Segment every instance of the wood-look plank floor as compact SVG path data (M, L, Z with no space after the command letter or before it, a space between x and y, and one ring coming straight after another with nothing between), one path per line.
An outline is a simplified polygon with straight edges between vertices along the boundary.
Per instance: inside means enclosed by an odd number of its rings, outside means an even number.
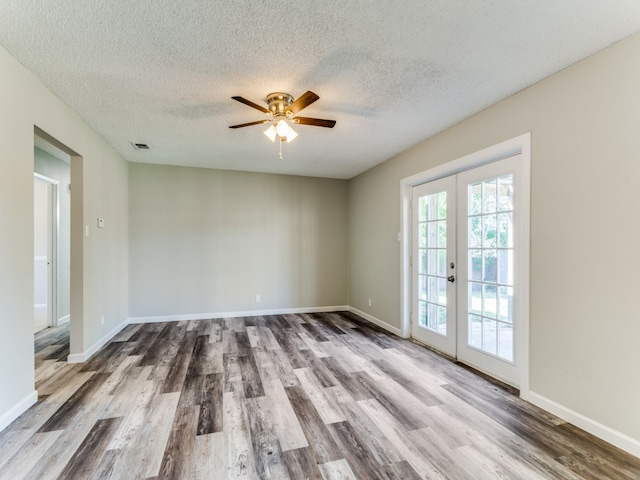
M364 479L640 479L640 460L517 398L513 393L414 343L394 337L350 313L343 312L188 321L128 326L85 365L67 365L68 330L51 328L36 338L36 387L39 393L38 403L0 434L0 479L321 479L325 480Z

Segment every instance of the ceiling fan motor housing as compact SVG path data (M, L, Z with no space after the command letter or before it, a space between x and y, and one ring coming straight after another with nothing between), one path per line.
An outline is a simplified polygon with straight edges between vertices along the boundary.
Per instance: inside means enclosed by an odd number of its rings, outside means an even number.
M266 101L271 114L275 117L287 116L291 116L292 112L286 110L288 106L293 103L294 99L290 94L279 92L275 92L267 95Z

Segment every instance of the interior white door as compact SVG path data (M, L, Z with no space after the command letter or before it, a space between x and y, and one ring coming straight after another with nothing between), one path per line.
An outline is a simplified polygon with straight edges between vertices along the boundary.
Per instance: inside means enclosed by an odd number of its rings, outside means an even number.
M414 233L412 259L414 281L413 285L412 336L417 339L428 344L449 355L456 356L456 294L455 281L456 259L456 190L455 177L451 176L418 186L413 189L413 217Z
M522 291L528 284L524 279L524 242L528 242L523 230L523 178L521 157L517 155L414 187L412 203L413 227L412 275L413 281L412 336L436 349L509 384L518 387L521 375L518 353L524 338L519 334L522 305L518 303Z
M37 332L46 328L50 325L50 264L49 247L50 237L49 228L51 223L49 218L50 210L50 184L35 176L34 181L34 331Z

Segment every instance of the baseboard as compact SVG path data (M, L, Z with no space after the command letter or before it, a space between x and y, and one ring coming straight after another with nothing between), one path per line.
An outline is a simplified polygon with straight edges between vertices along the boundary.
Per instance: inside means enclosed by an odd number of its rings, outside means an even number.
M62 317L57 320L57 326L61 326L66 324L70 322L70 315L68 314Z
M402 330L399 328L391 325L381 320L354 307L349 306L348 309L351 312L367 320L396 335L405 338L402 334Z
M635 456L640 457L640 441L602 424L570 409L534 392L529 390L528 401L533 404L588 432L613 445Z
M323 307L312 307L260 310L225 312L186 314L159 316L133 317L128 318L128 322L133 324L142 323L152 323L176 321L195 320L226 318L234 318L255 316L274 315L292 314L301 313L328 312L346 311L351 309L347 306L327 306Z
M130 323L127 319L119 325L108 333L97 342L84 352L71 354L67 358L67 363L82 363L86 361L99 350L124 328Z
M34 390L26 396L6 412L0 416L0 432L8 426L22 414L26 411L33 405L37 402L38 395L36 390Z

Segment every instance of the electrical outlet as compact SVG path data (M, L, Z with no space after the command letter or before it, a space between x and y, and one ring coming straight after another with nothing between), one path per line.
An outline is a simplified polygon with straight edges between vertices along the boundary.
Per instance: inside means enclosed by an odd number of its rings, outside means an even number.
M261 301L261 296L260 294L256 294L256 303L260 303Z

